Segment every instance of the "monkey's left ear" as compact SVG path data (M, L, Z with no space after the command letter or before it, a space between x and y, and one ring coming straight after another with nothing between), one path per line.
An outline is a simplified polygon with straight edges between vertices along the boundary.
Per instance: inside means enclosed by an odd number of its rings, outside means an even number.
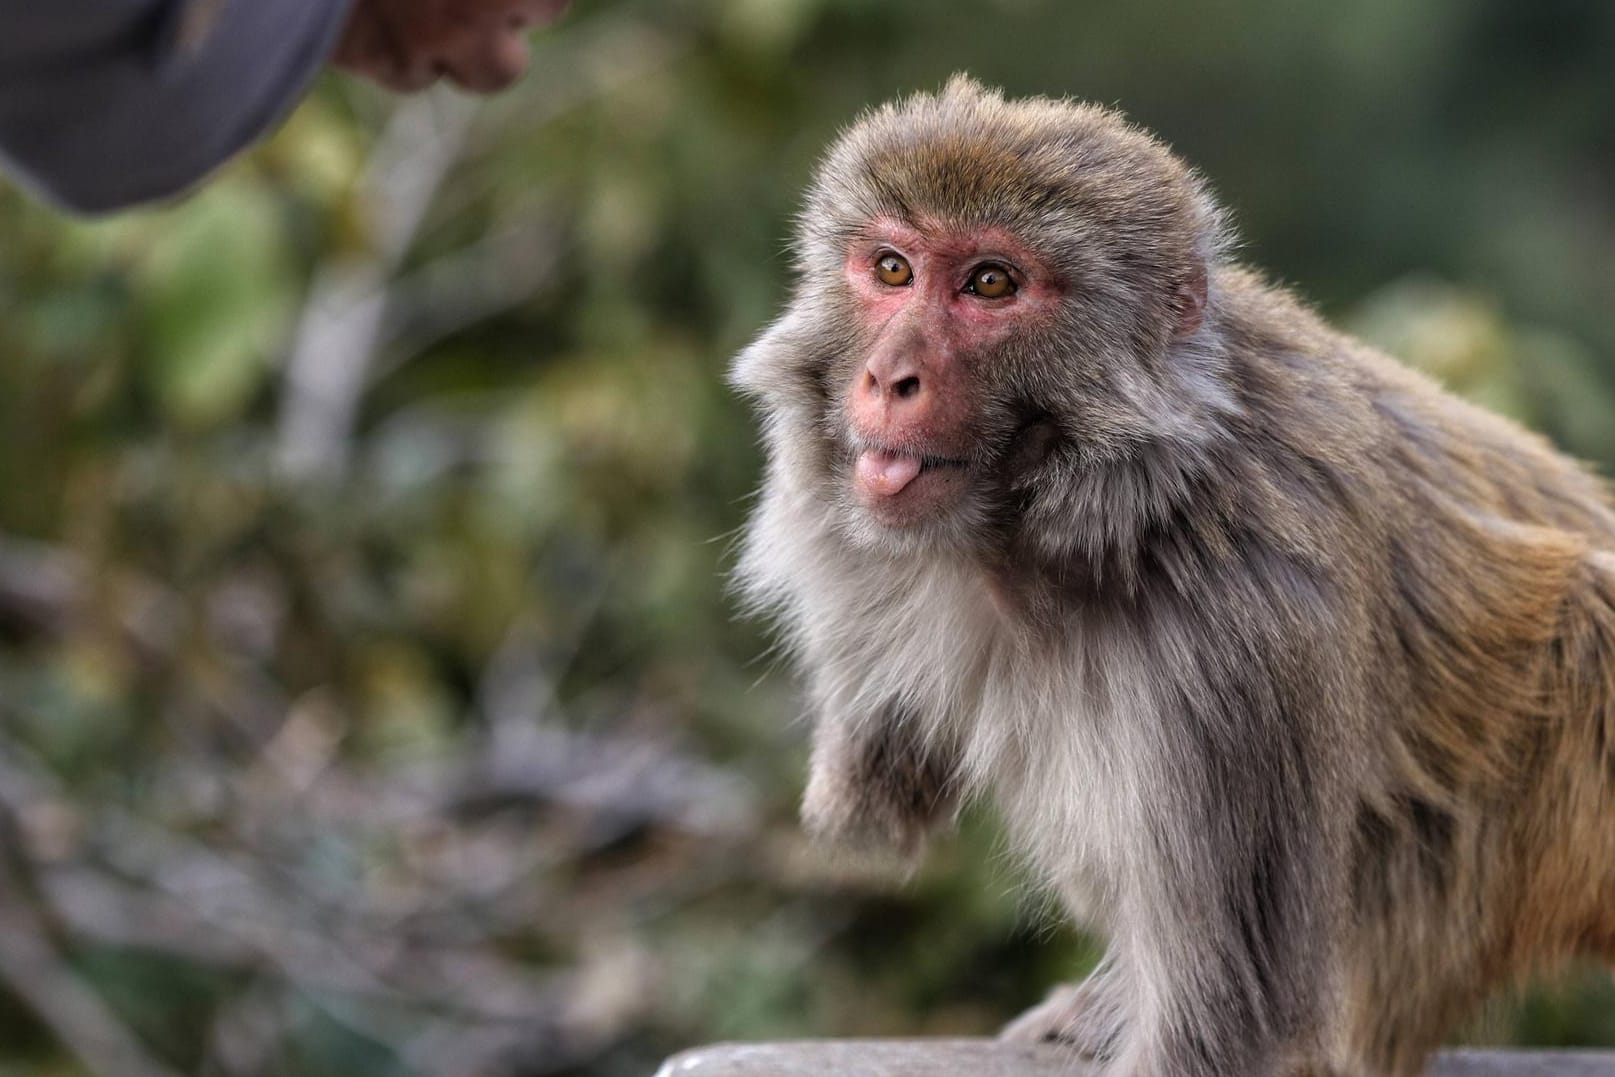
M1196 332L1202 324L1208 291L1207 271L1204 264L1197 263L1176 287L1173 304L1177 317L1175 336L1180 340Z

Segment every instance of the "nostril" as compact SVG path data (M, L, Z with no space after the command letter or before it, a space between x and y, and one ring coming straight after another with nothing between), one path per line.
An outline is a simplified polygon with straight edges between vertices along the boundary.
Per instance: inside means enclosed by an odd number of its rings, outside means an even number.
M901 399L906 399L915 395L920 391L920 379L916 376L908 376L897 381L893 386L893 394Z

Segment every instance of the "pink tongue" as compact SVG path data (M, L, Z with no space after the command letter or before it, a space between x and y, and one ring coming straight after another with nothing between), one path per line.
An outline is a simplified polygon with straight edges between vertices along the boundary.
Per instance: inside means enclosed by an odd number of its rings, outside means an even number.
M892 496L902 491L920 473L922 462L918 456L871 449L861 453L856 464L856 474L861 486L880 496Z

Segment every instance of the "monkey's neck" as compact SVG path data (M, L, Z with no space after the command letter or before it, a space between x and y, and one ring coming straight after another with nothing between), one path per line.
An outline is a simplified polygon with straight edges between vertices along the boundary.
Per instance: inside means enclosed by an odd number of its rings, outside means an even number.
M1151 444L1134 455L1081 468L1068 487L1051 492L1055 503L1032 507L1023 521L1001 537L1000 544L980 559L997 609L1040 628L1058 625L1072 613L1102 606L1135 607L1163 589L1179 596L1193 592L1198 580L1234 555L1245 517L1237 498L1238 485L1225 473L1231 465L1200 446ZM1103 512L1085 511L1082 506L1108 506Z

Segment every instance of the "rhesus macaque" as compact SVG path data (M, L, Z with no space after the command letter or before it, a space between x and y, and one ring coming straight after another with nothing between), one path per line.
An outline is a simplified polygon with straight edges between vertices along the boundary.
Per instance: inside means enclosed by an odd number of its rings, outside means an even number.
M786 312L736 360L732 378L761 411L769 466L739 568L747 598L775 616L809 681L817 728L803 818L818 835L914 850L969 797L990 798L1032 873L1110 940L1100 971L1014 1022L1007 1037L1065 1041L1113 1075L1415 1074L1445 1033L1491 989L1579 954L1615 959L1615 552L1615 512L1601 482L1534 436L1465 402L1326 324L1287 292L1230 260L1227 224L1199 178L1162 145L1106 109L1047 99L1009 101L964 78L865 116L831 148L809 193L795 245L800 278Z

